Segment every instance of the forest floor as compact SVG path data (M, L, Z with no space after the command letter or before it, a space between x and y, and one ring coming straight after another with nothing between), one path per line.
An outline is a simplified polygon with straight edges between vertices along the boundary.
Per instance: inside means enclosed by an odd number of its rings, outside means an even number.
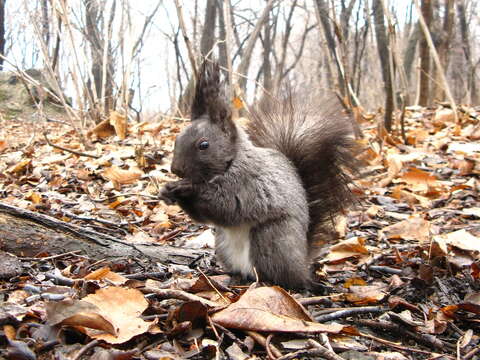
M362 203L337 221L337 240L324 245L322 256L315 264L315 277L327 290L327 294L297 293L257 283L233 287L209 251L186 265L174 261L158 262L126 257L114 260L76 251L49 250L49 241L15 253L15 243L0 237L0 358L12 359L301 359L480 359L480 111L464 106L459 109L460 121L455 123L451 109L408 107L405 116L406 145L399 135L379 135L376 125L379 115L362 121L365 173L355 189ZM61 114L49 114L49 122L0 109L0 205L34 214L42 214L61 224L99 233L132 246L148 245L181 247L201 250L213 247L213 233L208 227L192 224L177 206L167 206L155 197L163 183L175 178L168 172L174 138L184 124L168 119L156 122L130 123L124 138L121 114L112 114L112 124L88 133L93 147L87 150Z

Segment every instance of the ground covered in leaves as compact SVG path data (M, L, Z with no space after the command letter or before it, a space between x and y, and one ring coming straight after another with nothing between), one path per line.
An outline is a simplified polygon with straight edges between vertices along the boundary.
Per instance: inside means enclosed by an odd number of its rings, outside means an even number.
M147 267L131 258L117 263L90 258L79 252L49 253L47 249L32 257L0 252L0 358L13 359L296 359L480 359L480 181L480 113L474 108L460 107L458 124L449 109L408 108L405 115L405 142L400 135L387 135L376 126L377 118L364 116L362 124L365 167L355 189L363 203L337 222L338 240L324 246L322 255L315 265L316 278L328 290L327 294L293 293L272 285L231 286L227 275L212 263L195 262L188 266L169 264L151 264ZM0 203L45 214L59 220L105 233L132 244L150 243L199 248L214 246L211 229L190 223L177 206L166 206L156 198L158 187L173 178L168 171L174 136L184 124L171 120L126 124L124 117L114 112L108 120L87 134L93 147L85 148L76 132L62 120L45 122L6 117L0 121Z

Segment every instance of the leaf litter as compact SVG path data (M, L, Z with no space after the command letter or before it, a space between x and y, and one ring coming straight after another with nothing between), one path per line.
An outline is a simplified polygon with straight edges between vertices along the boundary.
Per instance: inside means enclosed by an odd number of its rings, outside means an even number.
M238 286L218 267L200 261L189 267L172 264L153 264L147 268L135 259L117 263L87 258L80 253L53 254L40 252L35 258L16 257L14 270L0 270L0 355L8 359L201 359L206 358L259 359L302 354L309 359L323 350L326 358L339 354L345 358L392 359L456 359L458 354L468 360L480 355L480 220L479 199L480 151L478 143L479 110L462 106L460 124L454 123L451 109L406 108L407 145L394 134L378 133L372 117L364 116L364 176L357 181L362 204L337 222L337 239L325 241L314 269L317 282L327 291L324 295L314 291L298 293L267 285ZM56 217L60 220L114 234L133 244L161 243L194 248L212 247L213 233L206 227L192 224L177 206L167 206L156 199L159 186L175 178L168 171L174 137L184 124L174 120L128 124L122 114L112 113L109 118L87 133L94 146L86 150L72 130L60 123L46 123L49 141L54 144L94 156L80 156L50 146L39 133L33 140L14 122L6 123L0 134L0 202ZM7 254L0 253L2 261L7 264Z

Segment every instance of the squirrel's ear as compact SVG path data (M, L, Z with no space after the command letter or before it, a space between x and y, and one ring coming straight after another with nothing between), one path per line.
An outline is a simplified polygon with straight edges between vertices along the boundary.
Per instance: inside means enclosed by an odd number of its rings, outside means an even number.
M199 75L191 110L191 119L194 120L204 115L208 115L211 121L220 125L224 128L227 128L232 122L231 115L232 115L230 107L227 104L223 87L220 83L220 69L217 62L209 60L205 60L202 65Z

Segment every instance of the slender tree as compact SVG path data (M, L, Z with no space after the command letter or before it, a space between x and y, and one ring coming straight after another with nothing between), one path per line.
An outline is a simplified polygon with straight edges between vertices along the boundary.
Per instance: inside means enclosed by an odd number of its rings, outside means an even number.
M0 70L3 70L3 65L4 61L3 57L5 56L5 43L6 45L5 30L6 26L5 25L5 10L6 0L0 0L0 56Z
M384 125L387 131L390 131L392 126L393 102L393 87L391 74L392 74L389 57L389 49L384 17L385 17L383 6L381 0L374 0L372 4L373 8L373 13L375 24L375 31L379 56L381 65L386 99L385 102L385 106Z
M420 82L419 105L424 106L429 105L430 101L430 88L431 66L430 52L428 44L425 36L423 36L420 45ZM432 16L432 5L431 0L422 0L421 7L421 11L428 29L431 30Z

